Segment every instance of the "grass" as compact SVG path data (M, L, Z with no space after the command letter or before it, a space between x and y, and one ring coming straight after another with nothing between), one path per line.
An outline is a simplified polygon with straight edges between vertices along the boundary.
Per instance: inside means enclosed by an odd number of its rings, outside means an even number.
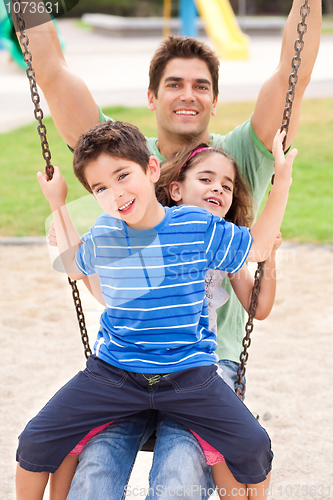
M327 15L323 16L322 28L321 32L323 33L321 34L333 34L333 16L332 16Z
M333 226L331 220L333 209L332 184L333 186L333 143L332 139L333 121L333 99L304 100L299 131L293 146L298 148L299 153L294 163L293 181L287 210L282 229L284 238L293 241L333 244ZM0 235L5 236L45 235L45 222L49 214L48 204L43 196L36 178L36 171L44 169L36 126L34 124L0 135ZM87 194L73 175L71 166L72 156L57 132L51 119L45 119L53 163L60 166L69 186L68 201L72 201ZM218 115L211 120L211 132L226 133L248 118L253 111L254 103L219 104ZM125 120L135 124L148 136L156 135L155 116L143 108L133 108L113 107L103 111L114 119Z

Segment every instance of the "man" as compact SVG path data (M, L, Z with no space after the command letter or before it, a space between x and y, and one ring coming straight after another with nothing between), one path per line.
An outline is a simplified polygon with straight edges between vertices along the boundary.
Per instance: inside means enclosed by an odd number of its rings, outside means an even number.
M281 57L276 72L262 85L251 120L242 125L225 137L209 134L209 118L216 113L218 93L213 58L210 65L209 55L201 57L197 52L177 52L183 39L174 39L175 56L166 46L156 52L151 68L148 96L149 109L156 113L158 139L147 139L150 151L162 159L181 149L193 139L224 147L235 158L250 182L256 202L260 202L273 170L271 150L274 135L281 125L297 31L303 0L294 0L286 25L282 43ZM168 488L183 488L183 498L209 498L210 473L199 445L190 434L164 415L160 415L157 423L150 420L155 415L139 415L136 420L126 419L111 426L88 443L82 454L69 496L69 500L121 498L137 452L152 427L157 426L157 439L152 470L150 476L150 489L148 497L168 498ZM45 96L58 131L70 147L74 148L79 135L94 124L105 119L81 78L70 70L63 56L57 35L51 23L46 23L28 31L37 81ZM298 129L302 98L309 82L319 47L321 22L321 0L312 0L304 46L286 147L290 146ZM230 296L229 301L218 312L218 356L238 362L244 327L244 316L229 285L224 285ZM155 83L154 78L164 57L168 58ZM236 335L238 339L238 346L230 348L230 339Z

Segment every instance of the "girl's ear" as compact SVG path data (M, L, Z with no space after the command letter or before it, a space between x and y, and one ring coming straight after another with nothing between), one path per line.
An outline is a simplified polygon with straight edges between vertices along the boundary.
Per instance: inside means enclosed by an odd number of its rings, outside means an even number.
M149 159L148 166L148 170L151 182L156 183L158 180L160 176L160 166L158 158L154 156L150 156Z
M175 181L173 182L171 182L169 186L169 192L171 197L173 201L178 202L180 202L182 198L181 190L181 186L179 182Z

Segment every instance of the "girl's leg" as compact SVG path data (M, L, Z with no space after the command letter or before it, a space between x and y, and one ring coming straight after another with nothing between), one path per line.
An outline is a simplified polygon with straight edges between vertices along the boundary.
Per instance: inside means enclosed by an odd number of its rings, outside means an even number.
M247 499L248 497L245 491L244 485L238 482L233 476L225 462L220 462L212 466L212 472L214 483L217 489L218 494L220 499L231 498L234 500Z
M49 472L34 473L21 468L18 463L16 474L16 500L42 500L49 476Z
M50 483L50 500L66 500L71 484L78 463L78 459L79 455L68 455L54 474L51 474Z
M269 472L265 480L262 482L258 484L249 484L247 485L247 489L249 493L248 498L252 500L253 499L259 500L264 499L266 499L268 495L268 491L270 483L271 472Z
M78 457L81 452L88 441L111 424L113 422L109 422L93 429L82 439L65 459L55 473L51 475L50 482L50 500L66 500L76 469L78 462Z
M219 366L203 366L191 369L175 372L161 379L159 383L161 387L169 383L173 386L172 401L168 392L168 400L166 400L164 391L155 391L154 396L154 403L157 409L165 412L181 424L195 432L223 455L230 470L236 479L243 484L261 483L265 480L270 470L273 456L269 436L245 406L221 378Z
M245 485L236 481L225 462L221 462L212 466L212 473L214 482L220 499L232 498L234 500L263 500L267 498L267 491L269 487L270 479L270 472L264 481L257 484L251 484Z

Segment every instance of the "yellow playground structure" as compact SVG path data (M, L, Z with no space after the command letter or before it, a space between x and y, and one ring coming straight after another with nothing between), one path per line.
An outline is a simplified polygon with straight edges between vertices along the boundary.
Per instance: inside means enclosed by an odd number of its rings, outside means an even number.
M179 0L179 16L182 22L183 35L194 36L196 32L195 25L197 12L204 21L207 34L212 40L215 46L216 51L222 59L229 59L233 60L248 59L249 51L249 37L241 31L229 0ZM168 28L171 16L171 0L164 0L164 16L165 24L164 35L168 34Z

